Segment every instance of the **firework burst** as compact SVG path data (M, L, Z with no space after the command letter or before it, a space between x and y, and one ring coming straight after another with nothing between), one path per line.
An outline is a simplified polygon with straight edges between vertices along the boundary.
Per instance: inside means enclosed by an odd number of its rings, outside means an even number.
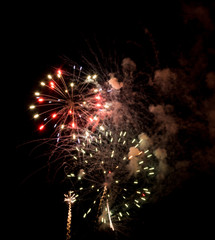
M60 169L64 165L64 161L73 149L77 149L77 145L90 134L96 131L99 126L102 130L102 125L108 113L109 106L105 99L107 95L98 82L99 78L97 74L90 75L83 71L82 67L77 67L73 65L70 71L58 69L54 75L49 74L46 79L40 82L38 90L34 92L33 103L28 107L33 113L33 117L36 122L39 122L37 128L39 132L46 132L48 137L43 139L42 143L48 143L52 150L49 153L49 164L56 163L58 164L57 169Z
M102 96L102 89L98 83L96 74L88 75L82 73L82 67L77 68L74 64L72 72L62 70L58 70L55 75L48 74L47 80L40 82L40 90L34 93L35 103L29 107L34 113L33 118L40 122L38 126L38 131L44 131L48 125L52 125L54 132L52 135L56 140L58 142L66 136L71 136L71 138L75 140L80 135L88 129L94 131L101 119L104 112L107 107Z
M82 142L70 156L72 159L72 166L68 163L65 169L67 177L76 188L78 193L80 202L85 202L83 206L90 206L83 213L83 219L91 214L95 216L99 225L103 227L107 226L114 230L114 225L126 220L132 216L132 212L139 208L146 202L150 195L150 190L156 174L156 167L158 162L153 153L152 149L146 148L146 144L143 144L143 134L140 134L138 138L133 138L125 131L115 132L103 130L96 136L90 135L91 140L89 146L87 140ZM78 164L75 169L73 163L74 160L82 165Z

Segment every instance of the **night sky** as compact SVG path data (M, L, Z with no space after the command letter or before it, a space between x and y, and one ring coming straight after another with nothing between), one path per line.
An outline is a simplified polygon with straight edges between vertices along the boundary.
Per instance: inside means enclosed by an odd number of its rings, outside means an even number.
M33 4L20 6L13 20L14 30L12 34L12 41L17 51L12 60L17 65L19 70L16 74L16 79L11 79L15 84L15 109L16 115L15 126L15 136L16 154L10 161L10 167L13 173L12 190L13 202L9 225L14 225L14 232L16 239L66 239L66 229L67 209L63 194L68 190L68 186L63 182L61 172L54 178L49 171L47 164L47 156L48 150L45 145L32 151L40 142L31 142L44 137L42 133L38 132L28 108L39 81L55 67L63 67L65 56L80 64L83 60L83 56L89 59L94 58L90 53L92 48L94 52L102 51L104 56L101 63L106 68L113 60L120 65L123 58L128 57L132 59L142 71L149 73L155 79L155 70L170 69L177 74L177 83L172 87L170 92L164 87L163 96L159 96L166 105L174 105L174 118L178 126L176 151L180 150L184 154L173 155L178 159L167 162L173 172L163 180L160 193L154 202L146 205L128 225L124 227L122 233L97 232L86 224L72 222L73 239L87 239L91 237L95 239L142 239L158 237L164 239L173 239L177 237L192 237L202 235L205 239L213 232L214 222L214 214L215 146L215 115L213 110L215 85L215 13L215 1L172 1L168 3L164 1L136 4L133 1L117 5L105 0L98 5L89 3L69 4L53 3L48 6ZM157 82L152 86L162 88L162 83ZM75 211L73 221L78 216ZM154 112L155 118L161 116ZM183 124L188 126L182 129ZM155 52L157 57L155 62Z

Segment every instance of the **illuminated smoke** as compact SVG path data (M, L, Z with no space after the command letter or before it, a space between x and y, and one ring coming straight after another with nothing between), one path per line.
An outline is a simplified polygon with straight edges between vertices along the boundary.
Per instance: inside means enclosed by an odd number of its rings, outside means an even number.
M137 172L139 166L138 162L140 159L139 160L138 156L140 153L140 152L137 148L133 147L131 147L130 146L128 155L129 161L128 166L129 174L131 175L135 175Z
M113 88L116 90L118 90L123 87L123 82L119 82L118 79L113 75L115 74L109 74L110 76L110 80L108 82L111 86Z
M174 118L169 114L167 112L172 109L172 107L171 105L167 105L163 106L164 105L159 105L153 106L155 105L150 105L149 107L149 111L154 114L155 118L155 122L159 123L160 125L158 130L162 130L166 132L166 134L171 135L173 135L177 133L178 127L177 123L176 123Z
M158 172L157 179L159 180L163 180L168 172L168 165L166 160L167 154L166 150L165 149L157 148L154 152L154 154L159 161Z
M153 143L151 139L144 133L140 133L142 134L138 135L138 139L140 140L140 148L141 150L145 150L149 148L152 144Z
M122 70L124 74L125 78L132 78L133 76L134 71L136 71L136 63L134 61L129 58L124 58L121 65L122 66Z
M150 79L149 84L151 85L158 89L160 93L168 94L176 87L175 82L176 84L177 77L176 73L172 72L169 68L167 68L160 70L156 70L154 74L154 78L152 82Z
M204 101L204 105L208 122L209 133L211 138L214 139L215 137L215 112L214 108L215 104L215 72L209 72L206 76L206 83L208 87L211 91L210 97L206 100Z

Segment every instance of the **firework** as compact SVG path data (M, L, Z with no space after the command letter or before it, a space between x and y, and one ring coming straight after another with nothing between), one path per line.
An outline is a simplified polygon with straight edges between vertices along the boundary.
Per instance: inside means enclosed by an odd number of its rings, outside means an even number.
M72 158L81 163L83 163L76 168L69 166L69 160L66 169L67 178L68 178L76 188L77 192L79 192L79 197L83 202L87 202L91 199L91 206L83 212L83 218L86 218L90 214L94 214L98 223L102 226L107 226L114 230L114 223L120 222L127 219L131 216L134 209L138 209L146 202L150 195L149 189L152 185L152 183L156 174L156 167L158 162L150 148L144 148L148 145L143 142L143 134L139 135L139 139L133 138L125 130L118 133L104 130L97 135L91 136L90 146L87 141L83 141L76 150L76 152L72 152Z
M142 133L136 139L133 135L139 132L140 125L136 114L133 114L132 108L137 106L136 98L138 94L134 96L131 94L130 85L121 83L113 74L110 77L107 89L101 87L99 83L97 74L89 75L85 74L80 67L73 66L72 71L67 71L60 69L54 74L47 76L47 79L40 82L40 89L34 93L34 104L30 105L30 110L33 111L33 118L37 121L39 121L38 130L41 131L53 129L51 135L47 141L54 141L53 147L54 149L50 154L49 158L54 157L64 167L67 178L71 183L76 193L76 195L71 191L65 195L65 200L68 204L67 235L67 239L70 239L71 231L71 209L73 202L77 199L80 206L82 206L80 213L85 220L90 214L102 228L108 227L115 232L117 225L131 218L136 211L149 200L154 179L157 170L158 160L153 153L152 143L146 134ZM122 123L125 130L121 131L122 127Z
M34 93L35 102L28 107L33 111L33 118L39 122L38 127L38 131L44 131L47 127L47 125L51 125L54 130L53 135L57 142L69 135L71 139L76 140L78 136L87 129L94 131L101 119L103 113L107 107L104 103L104 99L102 97L102 90L97 81L97 74L87 75L82 72L82 67L77 68L74 65L72 71L70 72L59 69L54 75L49 74L46 80L40 81L40 89Z
M64 199L65 203L66 201L68 205L68 210L67 225L67 240L69 240L71 237L71 227L72 211L72 205L76 200L75 193L73 191L69 191L68 194L64 194L65 198Z

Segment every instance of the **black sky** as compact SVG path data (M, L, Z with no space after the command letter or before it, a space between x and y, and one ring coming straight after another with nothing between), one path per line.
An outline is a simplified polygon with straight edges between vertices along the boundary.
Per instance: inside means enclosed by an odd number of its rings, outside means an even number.
M178 57L182 52L189 54L193 43L198 37L198 33L207 35L207 31L211 32L210 23L215 27L214 15L215 5L214 1L188 1L185 5L183 1L160 2L151 1L147 3L135 4L134 2L122 3L118 5L105 1L99 5L95 4L74 3L68 4L53 3L49 6L44 6L35 2L21 8L13 18L12 43L16 49L12 62L18 66L18 72L14 80L16 90L15 99L16 122L15 135L16 154L10 161L10 166L13 170L12 190L14 197L10 219L9 225L13 224L15 229L14 233L17 239L65 239L67 210L63 200L63 195L67 187L58 178L53 181L49 179L46 156L37 157L45 152L40 149L31 154L32 147L37 144L25 144L41 137L36 130L27 108L30 102L32 94L40 79L48 73L53 66L61 66L63 56L67 56L75 61L81 61L82 55L88 52L88 43L94 49L101 48L108 52L112 46L117 54L117 45L120 49L119 57L131 57L135 54L129 44L131 41L135 46L143 42L145 29L149 29L159 54L160 68L171 67L177 67ZM199 171L198 174L193 175L179 187L175 189L167 196L155 204L149 205L131 224L133 230L131 236L141 239L151 236L172 239L178 236L184 237L212 233L212 227L211 212L214 212L214 199L213 195L214 187L214 175ZM96 239L105 239L109 237L108 233L95 233L88 229L85 233L81 226L76 226L74 239L87 239L90 235ZM207 16L204 24L195 24L197 17L192 17L189 11L197 6L203 7L212 21L207 23ZM204 43L204 48L214 50L214 35L208 34L209 38ZM186 18L193 23L194 28L187 27ZM212 62L208 62L208 71L214 70ZM117 239L128 239L124 236L119 235ZM112 234L110 239L114 239ZM210 55L209 59L213 59Z

